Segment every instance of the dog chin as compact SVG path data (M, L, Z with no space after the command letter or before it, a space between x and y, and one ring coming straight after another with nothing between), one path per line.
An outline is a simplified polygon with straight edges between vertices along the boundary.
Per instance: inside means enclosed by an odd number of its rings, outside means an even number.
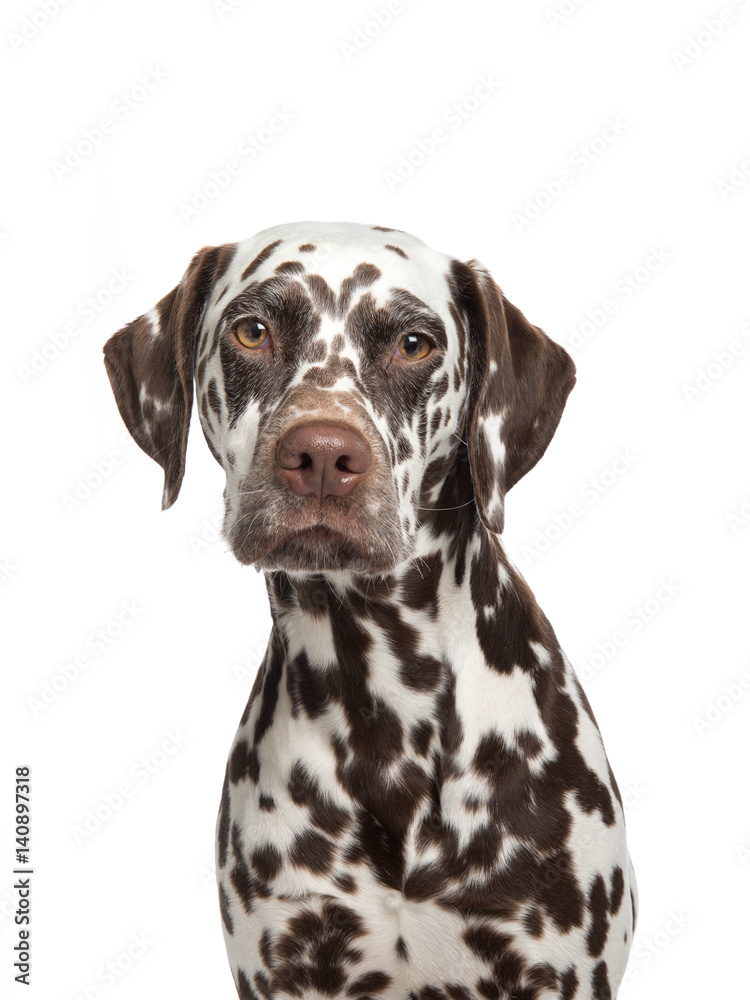
M322 526L315 526L291 534L279 541L274 540L264 551L260 545L253 546L246 544L235 545L231 538L230 543L235 556L241 563L254 565L258 570L281 571L298 574L315 574L323 572L347 570L362 575L378 576L392 572L404 555L394 547L374 547L347 537Z

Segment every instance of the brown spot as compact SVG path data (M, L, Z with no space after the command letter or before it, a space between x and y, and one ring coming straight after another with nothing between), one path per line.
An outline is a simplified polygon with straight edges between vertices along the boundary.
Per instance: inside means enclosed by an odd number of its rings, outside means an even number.
M336 314L336 295L322 276L314 274L306 274L304 278L305 283L309 290L315 307L322 312L332 316Z
M408 256L401 248L391 244L386 244L385 248L394 252L403 258L408 260Z
M293 801L298 805L305 805L309 810L311 819L314 825L332 836L339 836L351 821L348 811L335 805L329 796L323 794L317 781L305 768L301 761L296 761L293 766L288 787Z
M381 277L382 273L373 263L360 263L355 268L353 274L342 282L339 298L338 307L339 315L344 316L349 308L353 294L356 290L369 287Z
M417 753L422 756L426 756L434 730L432 723L427 720L423 720L410 730L409 738L411 743Z
M275 269L275 273L282 274L303 274L305 269L303 264L298 261L289 261L279 264Z
M267 246L258 254L241 275L241 280L244 281L254 273L271 255L277 247L281 244L282 240L277 240Z
M340 873L334 877L333 881L345 892L350 893L356 892L357 888L356 880L348 873Z
M543 918L537 907L531 907L526 912L523 919L524 929L533 937L537 938L541 936L543 932Z
M231 936L233 933L233 923L230 910L229 900L223 886L219 884L219 897L221 917L227 931Z
M289 851L290 859L299 867L306 868L315 873L323 873L329 871L333 857L333 845L329 839L312 830L308 830L296 837Z
M273 991L271 996L285 994L300 998L312 991L329 996L340 995L348 979L346 967L362 959L362 952L353 946L354 942L365 933L364 922L352 909L341 904L325 900L319 913L307 907L287 921L287 931L279 936L276 942Z
M214 413L221 419L221 399L216 381L216 380L212 378L209 383L207 389L207 395L209 404Z
M374 971L365 974L352 983L347 987L346 994L348 996L356 997L360 994L374 994L380 992L388 986L392 981L392 977L386 973L381 971Z
M560 1000L574 1000L579 984L579 980L574 967L570 967L562 975L560 979Z
M587 903L591 919L586 940L588 953L593 957L599 957L603 952L606 942L609 929L608 910L608 896L604 881L600 873L594 880L590 889Z
M597 964L592 973L591 981L592 991L592 1000L612 1000L612 995L611 988L608 977L608 971L606 962L602 960Z
M223 869L226 864L229 840L230 826L230 807L229 774L227 769L223 786L218 828L219 865Z
M298 250L301 252L311 252L315 251L316 247L314 244L308 243L304 243L306 244L299 245Z
M255 849L252 854L250 859L252 865L259 877L265 881L269 881L274 878L280 869L282 860L280 852L270 844L265 844L260 847Z
M246 778L257 784L259 776L260 766L257 750L249 745L246 740L241 740L235 746L232 752L229 764L229 774L231 782L235 784Z

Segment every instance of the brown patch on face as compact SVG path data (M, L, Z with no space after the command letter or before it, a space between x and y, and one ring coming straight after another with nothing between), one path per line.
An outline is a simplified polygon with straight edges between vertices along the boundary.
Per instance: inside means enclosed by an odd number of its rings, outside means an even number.
M321 323L320 316L302 285L292 275L277 275L263 281L251 284L227 306L220 320L215 339L219 349L224 378L224 392L230 427L234 427L251 399L264 408L271 409L283 394L287 384L293 375L293 369L289 361L294 358L300 339L312 338L318 333ZM246 351L239 346L231 332L232 326L238 319L254 315L261 317L272 328L274 346L272 350ZM281 359L286 364L270 364L271 357Z
M301 252L312 252L316 250L316 246L311 243L306 243L298 246L298 250Z
M328 354L328 347L324 339L319 338L312 343L305 352L305 361L314 364L319 364L325 361Z
M347 376L356 383L358 379L356 367L350 358L342 357L331 357L328 364L324 367L310 368L304 373L301 384L310 388L330 389L341 379Z
M225 295L229 289L229 285L227 283L223 289L222 291L217 298L214 304L218 304Z
M244 281L252 275L271 255L274 251L282 242L282 240L277 240L265 247L254 259L243 272L240 279Z
M381 277L382 273L373 263L360 263L355 268L351 277L344 279L340 290L338 306L339 316L344 316L349 309L353 293L361 288L366 288L373 284Z
M280 264L275 268L275 273L282 274L290 274L295 275L304 273L304 265L298 261L288 261Z
M385 248L397 254L403 258L408 260L408 256L400 247L390 244L386 244Z
M336 316L336 295L324 279L319 275L311 275L307 274L304 279L312 297L313 304L322 313L332 316Z
M209 404L211 408L217 417L221 418L221 399L218 391L218 387L215 379L211 379L207 388L207 396Z
M379 226L372 226L371 228L376 231L385 232L395 232L399 230L396 230L391 228Z

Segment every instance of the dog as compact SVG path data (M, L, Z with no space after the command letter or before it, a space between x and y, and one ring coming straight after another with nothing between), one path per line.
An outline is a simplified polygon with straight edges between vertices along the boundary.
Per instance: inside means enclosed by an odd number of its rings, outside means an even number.
M450 258L398 229L357 224L303 223L273 227L243 242L201 249L178 284L156 306L108 339L104 360L120 413L137 444L164 468L163 507L173 504L181 487L194 389L208 447L226 472L224 536L238 561L264 569L273 622L269 644L231 749L216 828L219 901L228 955L240 1000L612 1000L626 968L636 920L636 883L626 844L622 803L591 708L549 623L501 545L506 492L539 461L554 434L576 375L571 357L508 301L483 266Z

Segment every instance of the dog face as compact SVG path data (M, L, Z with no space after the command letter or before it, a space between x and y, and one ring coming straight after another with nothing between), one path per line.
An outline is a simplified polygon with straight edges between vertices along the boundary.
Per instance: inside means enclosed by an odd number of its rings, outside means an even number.
M204 249L194 259L180 284L150 311L113 336L105 347L105 361L121 413L137 442L165 468L164 507L176 500L182 478L194 380L202 428L211 451L227 473L224 534L238 560L266 569L308 573L344 569L382 576L413 555L419 531L431 530L431 514L444 503L445 485L467 456L478 514L490 531L502 531L504 492L540 458L553 434L575 375L571 358L506 301L488 274L476 265L460 263L402 232L352 224L305 223L275 227L239 244Z

